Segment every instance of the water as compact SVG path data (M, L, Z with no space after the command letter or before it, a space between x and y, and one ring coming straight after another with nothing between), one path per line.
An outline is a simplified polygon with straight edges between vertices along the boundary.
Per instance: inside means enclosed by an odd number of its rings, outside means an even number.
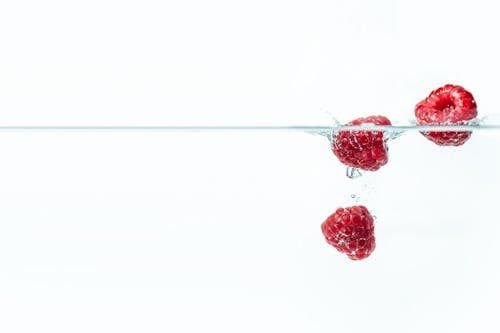
M357 179L346 178L345 169L330 151L328 140L322 135L309 135L310 131L285 129L180 131L128 129L75 129L7 130L1 133L0 196L0 265L4 274L0 275L0 294L15 301L0 309L7 317L29 312L32 320L47 324L53 310L60 317L77 319L76 306L91 318L121 321L123 313L134 313L159 325L158 318L164 318L163 327L179 327L192 332L199 323L226 331L292 330L321 332L402 331L486 331L499 328L491 319L500 305L500 275L497 212L500 178L500 130L474 127L471 139L462 147L438 147L411 128L390 143L389 163L376 172L366 172ZM354 263L325 243L320 230L320 223L339 206L365 204L376 217L377 248L367 260ZM127 321L140 327L147 326L131 317Z

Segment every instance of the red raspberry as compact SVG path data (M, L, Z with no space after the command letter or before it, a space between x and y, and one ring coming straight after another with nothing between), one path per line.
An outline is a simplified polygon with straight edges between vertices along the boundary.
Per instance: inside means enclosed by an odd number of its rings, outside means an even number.
M466 124L477 116L477 110L476 103L472 94L460 86L448 84L431 92L428 97L416 105L415 110L418 125L462 125ZM458 146L463 144L471 137L471 132L421 132L425 137L439 145L446 146Z
M321 228L327 242L341 252L346 254L351 260L358 260L366 258L372 253L375 248L375 242L373 218L366 207L361 205L344 208L339 208L322 223Z
M383 132L377 131L355 130L357 131L340 131L332 136L332 148L333 152L344 165L364 170L375 171L388 162L388 150ZM364 118L358 118L345 125L360 125L364 124L383 125L391 125L390 120L383 116L371 116Z

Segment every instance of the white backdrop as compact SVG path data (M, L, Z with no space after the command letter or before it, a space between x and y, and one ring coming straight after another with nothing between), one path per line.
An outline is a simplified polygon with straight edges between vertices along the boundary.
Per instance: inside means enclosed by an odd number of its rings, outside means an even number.
M495 318L500 296L496 213L500 168L499 136L475 134L464 147L442 150L413 132L392 143L389 165L354 182L344 177L344 169L332 155L324 138L302 134L187 133L1 132L0 141L0 332L337 332L499 331ZM481 116L496 113L500 53L495 41L500 28L495 3L486 1L198 1L5 1L0 2L0 125L300 125L329 124L331 114L344 122L366 114L386 114L395 123L408 123L414 104L443 83L462 84L475 95ZM377 217L377 249L368 260L353 263L325 243L318 226L337 206L353 204L350 194L357 194Z

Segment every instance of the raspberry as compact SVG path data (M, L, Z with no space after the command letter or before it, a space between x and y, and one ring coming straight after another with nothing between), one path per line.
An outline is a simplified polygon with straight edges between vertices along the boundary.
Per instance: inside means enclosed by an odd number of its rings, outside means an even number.
M366 258L372 253L375 248L375 242L373 218L366 207L361 205L344 208L339 208L322 223L321 228L327 242L334 247L340 252L345 253L351 260L358 260Z
M472 94L460 86L448 84L431 92L427 98L417 104L415 108L415 115L417 119L417 125L462 125L466 124L477 116L477 110L476 103ZM460 132L421 132L424 136L438 145L447 146L457 146L462 145L471 137L471 132L462 131Z
M355 130L357 131L340 131L332 136L332 151L342 163L348 166L364 170L375 171L388 162L388 150L383 132L377 131ZM364 118L358 118L345 125L360 125L364 124L383 125L391 125L390 120L383 116L371 116Z

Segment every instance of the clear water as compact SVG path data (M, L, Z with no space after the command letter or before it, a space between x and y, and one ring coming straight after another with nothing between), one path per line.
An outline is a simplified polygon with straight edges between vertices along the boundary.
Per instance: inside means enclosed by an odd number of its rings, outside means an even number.
M495 1L201 1L90 1L0 1L0 333L182 333L309 332L314 333L499 332L500 282L498 207L500 188L500 131L486 127L500 122L484 121L463 147L437 147L419 134L408 119L414 115L414 106L433 90L447 83L463 85L476 99L480 117L499 111L500 48L497 44L500 22ZM389 163L379 171L351 179L329 149L332 115L342 123L375 113L387 116L393 123ZM319 226L338 206L365 204L376 217L377 248L367 260L354 263L325 243ZM222 127L218 125L273 125L269 127Z
M6 316L30 313L31 319L47 325L53 311L64 318L81 318L72 309L76 306L95 322L123 321L122 313L134 313L140 318L151 318L151 324L126 320L144 331L164 317L163 329L182 327L187 333L203 325L225 331L308 331L312 332L411 331L494 331L500 328L492 319L500 307L498 198L500 179L500 131L475 129L471 139L462 147L437 147L413 129L390 142L390 162L378 171L351 180L345 176L345 168L334 157L325 136L287 130L176 132L167 131L49 130L8 130L1 133L0 196L0 265L4 273L0 277L0 292L17 300L1 310ZM354 263L325 243L319 224L339 206L365 204L376 217L377 248L369 259ZM43 307L50 299L51 309Z

